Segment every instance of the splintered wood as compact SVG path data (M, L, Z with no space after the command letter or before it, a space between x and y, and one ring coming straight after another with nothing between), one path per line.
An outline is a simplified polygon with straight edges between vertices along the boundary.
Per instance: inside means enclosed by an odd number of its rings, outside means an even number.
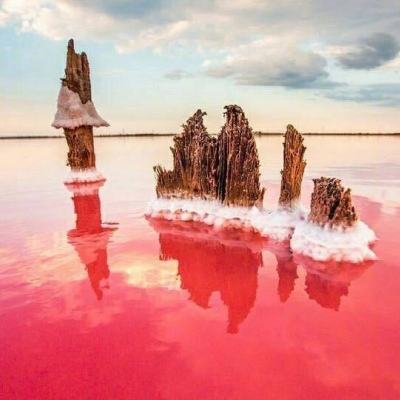
M240 107L236 105L225 106L226 123L218 137L218 177L217 198L225 205L251 206L256 205L262 205L264 190L260 188L259 158L253 133L249 125L248 121Z
M314 180L314 190L311 197L311 208L309 216L309 221L316 224L323 226L327 225L332 228L335 227L340 227L345 228L352 227L358 219L354 206L352 205L351 190L343 187L340 180L335 178L330 178L322 177Z
M217 141L208 134L203 122L203 116L207 114L198 109L195 114L183 125L183 132L174 137L174 145L171 149L173 156L173 171L168 171L160 166L154 167L157 177L157 183L156 190L158 197L172 197L189 198L196 197L204 199L215 198L217 169Z
M253 133L241 108L235 105L225 107L226 122L217 139L212 137L208 134L203 122L203 117L205 113L199 110L183 125L183 132L174 138L174 146L171 150L173 154L173 171L168 171L160 166L153 167L157 178L156 192L158 197L172 198L170 197L185 198L215 199L226 205L251 206L262 204L264 189L260 188L259 175L259 161Z
M70 129L64 128L64 132L69 149L68 156L68 164L72 170L82 170L95 168L95 156L93 136L93 127L85 125L74 129ZM70 38L68 45L65 73L65 78L62 78L62 85L67 87L72 91L79 94L82 104L84 104L91 100L91 94L90 71L88 59L85 53L77 54L74 49L74 41Z
M65 78L61 79L63 85L68 87L72 92L78 93L83 104L90 100L92 100L91 95L90 68L87 56L85 52L79 54L75 52L73 39L70 39L68 43L65 73Z
M281 189L280 193L279 204L281 207L291 209L296 207L300 198L302 181L306 163L303 158L306 148L303 144L303 137L292 125L288 125L283 146L284 146L283 169L281 172L282 177L281 180Z

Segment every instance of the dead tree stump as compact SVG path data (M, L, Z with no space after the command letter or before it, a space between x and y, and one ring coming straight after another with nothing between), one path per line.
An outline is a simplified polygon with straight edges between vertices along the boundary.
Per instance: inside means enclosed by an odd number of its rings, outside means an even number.
M306 148L303 144L303 137L292 125L288 125L283 145L284 149L283 166L281 182L281 188L279 202L280 206L287 209L292 209L296 207L300 198L302 181L305 168L306 162L303 158Z
M90 169L95 169L96 163L93 136L93 127L108 126L110 125L99 116L92 102L90 75L90 69L87 56L84 52L80 54L75 52L73 39L70 39L68 44L65 73L65 77L61 79L62 84L59 95L57 112L54 121L52 125L57 128L63 128L69 149L68 156L68 163L73 171L82 171Z
M168 171L158 165L153 168L156 174L157 180L156 190L158 197L171 198L169 197L211 199L215 198L216 188L216 179L217 141L208 134L203 121L203 116L207 114L198 109L195 114L187 120L186 124L183 125L183 132L174 137L174 145L171 149L173 156L173 171Z
M82 170L95 168L96 164L95 160L95 156L93 134L93 128L90 126L83 126L75 129L64 128L64 132L69 149L68 156L68 164L72 170Z
M308 218L310 222L323 226L328 226L331 228L339 227L345 229L353 226L358 219L354 206L352 205L351 190L343 187L340 180L336 178L330 178L322 177L314 180L314 190L311 197L311 210Z
M153 168L157 178L156 192L158 197L196 198L217 200L226 205L246 206L261 205L263 200L264 190L260 188L259 175L259 159L253 133L243 112L239 105L225 106L226 123L217 139L210 136L204 126L203 117L206 113L199 110L183 125L183 132L174 137L174 145L171 149L173 156L173 169L169 171L158 165Z
M260 175L258 154L254 137L252 130L244 113L240 107L236 105L225 106L226 123L218 137L218 180L217 197L224 205L248 206L261 205L263 200L264 193L264 189L261 189L259 179Z

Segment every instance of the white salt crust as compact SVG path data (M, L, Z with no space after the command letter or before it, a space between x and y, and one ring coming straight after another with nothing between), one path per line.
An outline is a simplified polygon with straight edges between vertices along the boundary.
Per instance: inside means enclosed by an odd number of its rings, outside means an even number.
M101 188L104 184L105 180L103 177L103 180L92 182L65 182L65 184L68 190L73 193L74 196L87 196L95 194L97 194L100 187Z
M57 110L52 126L56 128L60 128L75 129L81 126L106 127L110 125L98 115L94 105L91 101L88 101L84 104L82 104L79 94L72 91L66 86L61 86L58 98L57 106Z
M293 252L299 253L320 261L326 261L331 260L352 262L356 263L366 260L372 260L377 258L369 246L376 238L374 233L364 222L358 222L353 228L345 230L324 228L306 221L306 213L300 209L291 211L283 210L268 211L255 208L224 206L215 201L176 199L156 199L149 203L145 214L150 217L170 220L193 221L199 221L216 228L223 228L230 227L254 230L271 239L281 241L290 239L290 245Z
M94 168L90 169L84 170L72 170L67 177L64 182L66 184L93 183L94 182L103 182L106 180L105 179L101 173L99 172Z
M326 226L322 227L305 221L300 221L296 226L290 242L290 246L293 252L302 254L310 257L315 260L320 261L332 260L340 262L345 261L357 263L367 260L375 260L376 256L369 246L376 238L375 233L364 223L359 221L351 228L345 230L341 229L333 229Z
M284 210L269 211L265 210L261 210L255 207L242 207L224 206L215 201L175 199L154 199L148 206L146 215L155 218L163 218L168 220L199 221L216 228L223 228L230 227L246 229L253 229L259 232L264 236L280 241L289 239L297 222L304 218L304 212L299 209L291 212Z

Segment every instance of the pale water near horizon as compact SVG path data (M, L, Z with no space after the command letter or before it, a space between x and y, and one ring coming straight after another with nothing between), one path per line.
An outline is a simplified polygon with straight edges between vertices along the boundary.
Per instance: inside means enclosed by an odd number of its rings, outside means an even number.
M400 316L399 311L400 276L399 251L400 215L400 137L311 137L305 139L307 164L304 182L303 205L308 206L312 179L324 175L342 178L344 185L351 187L361 218L375 230L379 239L374 246L378 261L360 264L323 265L291 254L287 246L236 231L218 232L199 224L147 220L142 216L147 203L154 195L153 164L171 165L172 138L96 138L97 166L108 180L97 192L75 197L62 183L69 169L65 166L67 147L63 140L0 141L0 398L59 399L127 398L142 399L398 399L400 395ZM265 205L272 207L277 203L282 155L282 137L258 137L262 183L267 189Z

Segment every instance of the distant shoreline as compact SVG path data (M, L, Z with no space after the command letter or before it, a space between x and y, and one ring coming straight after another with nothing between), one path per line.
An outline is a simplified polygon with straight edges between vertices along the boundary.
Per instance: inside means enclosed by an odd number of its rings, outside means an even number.
M97 138L123 138L134 137L138 138L143 137L170 137L175 135L175 133L136 133L134 134L109 134L93 135ZM332 133L328 133L306 132L301 135L308 136L400 136L400 132L398 133ZM62 135L28 135L24 136L10 135L5 136L0 136L0 140L9 140L32 139L61 139L65 137ZM281 136L285 133L271 132L270 133L264 132L259 132L255 131L254 133L256 137L265 136Z

